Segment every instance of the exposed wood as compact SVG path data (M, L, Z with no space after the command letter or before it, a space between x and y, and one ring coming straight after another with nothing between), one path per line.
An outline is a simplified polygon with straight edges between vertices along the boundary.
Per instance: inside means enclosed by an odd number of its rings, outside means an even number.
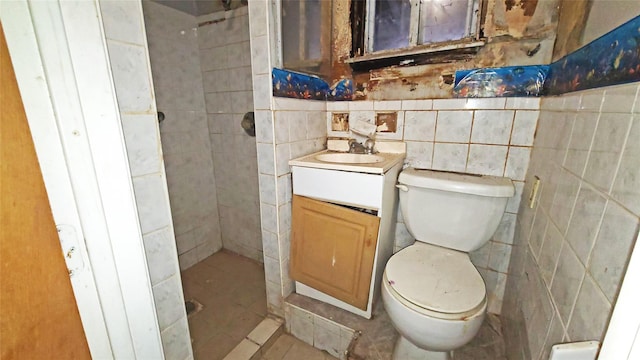
M582 37L592 4L592 1L575 1L563 0L560 9L556 39L553 54L553 61L557 60L571 52L578 49L581 45Z
M367 307L368 297L375 255L380 218L348 208L294 195L292 205L291 278L363 310Z
M333 6L331 20L332 32L331 79L330 83L334 83L341 79L351 76L351 68L343 61L353 56L351 52L354 47L364 48L364 44L358 44L352 45L352 22L352 13L351 8L352 4L359 4L359 6L364 6L364 0L342 0L340 1L332 1ZM364 21L361 19L354 24L357 26L364 26Z
M0 146L0 359L89 359L90 355L52 215L30 132L10 60L3 32L0 30Z
M351 31L353 39L351 52L350 56L353 57L364 55L365 41L365 27L366 5L366 0L352 0L351 5L350 13Z

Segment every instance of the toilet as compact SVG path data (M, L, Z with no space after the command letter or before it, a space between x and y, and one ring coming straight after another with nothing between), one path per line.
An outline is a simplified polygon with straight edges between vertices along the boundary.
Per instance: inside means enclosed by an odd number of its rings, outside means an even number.
M386 264L381 292L384 306L394 326L401 335L395 345L393 358L400 360L441 360L450 359L453 350L463 346L473 339L483 322L487 307L486 288L481 275L471 262L468 253L483 246L495 232L502 218L508 199L514 195L514 186L509 178L407 168L399 174L398 183L401 212L407 229L415 237L416 242L393 255Z

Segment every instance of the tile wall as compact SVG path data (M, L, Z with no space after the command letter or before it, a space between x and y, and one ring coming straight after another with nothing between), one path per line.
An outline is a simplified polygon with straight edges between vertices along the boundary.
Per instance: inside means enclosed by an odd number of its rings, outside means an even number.
M181 269L186 269L222 248L221 228L218 213L218 197L216 193L217 182L214 178L212 148L208 134L209 130L204 94L198 45L197 21L195 17L151 1L144 1L143 4L156 98L158 110L165 114L165 119L160 125L164 161L166 168L171 208Z
M256 138L248 136L242 129L240 124L245 113L253 110L253 97L249 32L249 19L247 6L230 11L198 17L198 23L205 24L198 27L198 43L206 103L206 108L212 152L213 167L216 180L215 185L223 244L224 248L261 262L263 261L260 221L260 210L258 184L258 167L256 153Z
M472 255L473 261L479 268L487 283L491 312L500 313L517 211L538 117L539 99L523 98L386 101L330 102L312 101L273 97L271 91L271 68L278 66L277 43L274 37L277 19L268 1L250 1L249 5L254 101L256 112L257 145L262 227L268 302L270 311L283 316L282 299L293 291L293 284L288 275L289 239L291 216L290 198L291 188L288 160L323 148L325 136L344 136L348 134L330 131L331 114L349 112L351 120L358 119L372 122L376 112L398 112L398 132L386 133L379 138L407 141L407 162L412 166L506 176L513 178L518 192L509 205L499 230L490 243ZM400 218L397 228L395 249L399 250L413 242ZM326 134L314 129L315 113L325 115ZM298 143L290 139L306 139ZM306 118L306 125L301 120Z
M326 351L334 357L341 360L347 359L347 354L352 341L356 335L356 331L346 326L340 324L332 320L316 314L297 306L287 303L285 309L285 321L286 331L303 342L318 349Z
M506 330L507 351L510 359L547 359L552 345L561 342L588 340L602 341L632 247L637 237L640 212L640 104L638 82L626 85L596 89L543 99L536 138L517 221L505 297L503 320ZM534 208L529 208L527 199L536 175L542 180Z
M192 357L189 333L181 285L174 233L171 218L167 185L160 147L160 137L156 114L155 98L149 62L142 10L140 2L123 2L105 1L99 3L108 47L109 57L130 165L139 218L145 249L164 353L167 359L187 359Z
M488 99L451 99L383 101L327 102L327 125L331 136L349 137L349 133L330 131L332 113L349 113L350 122L358 119L373 123L376 112L397 112L397 131L393 133L378 133L377 139L404 140L407 145L407 156L405 163L410 166L432 169L510 177L514 182L516 194L509 202L500 226L491 241L471 254L472 261L479 269L487 285L488 311L499 314L501 310L504 288L507 277L516 217L539 115L540 98L492 98ZM397 251L413 243L414 239L404 225L401 214L398 214L394 251Z
M291 222L291 177L288 163L290 159L322 149L326 141L326 103L322 101L312 101L278 98L274 98L272 94L271 68L279 66L278 45L275 37L277 26L277 18L270 2L263 0L249 1L252 80L256 121L256 130L260 199L261 229L266 282L268 308L270 312L284 317L284 298L293 291L293 283L288 274Z

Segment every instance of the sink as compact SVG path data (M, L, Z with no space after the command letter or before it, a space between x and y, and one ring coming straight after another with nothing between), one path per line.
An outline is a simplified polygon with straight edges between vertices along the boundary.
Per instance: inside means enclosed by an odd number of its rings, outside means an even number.
M371 154L365 154L343 153L326 153L315 156L315 159L320 161L333 163L354 164L365 164L378 163L384 161L385 157L377 155Z

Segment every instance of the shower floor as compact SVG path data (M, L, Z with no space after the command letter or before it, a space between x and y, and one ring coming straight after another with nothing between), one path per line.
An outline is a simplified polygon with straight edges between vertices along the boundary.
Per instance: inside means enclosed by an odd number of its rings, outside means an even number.
M222 359L263 320L267 313L264 269L262 264L224 250L214 254L190 268L182 272L182 281L185 300L194 300L203 306L201 310L190 315L188 319L195 359L202 359L213 360Z

